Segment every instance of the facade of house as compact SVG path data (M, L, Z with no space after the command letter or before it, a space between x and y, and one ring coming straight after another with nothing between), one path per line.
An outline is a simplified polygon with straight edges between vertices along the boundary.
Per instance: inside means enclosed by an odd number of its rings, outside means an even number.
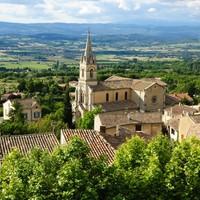
M40 106L36 100L29 98L31 99L25 99L9 100L4 103L3 104L3 119L5 120L9 120L10 118L10 112L15 108L13 107L15 102L19 103L20 104L22 108L22 112L24 115L25 120L30 121L36 121L40 119L42 115L41 111L41 107Z
M166 84L158 79L142 79L138 80L116 76L112 76L104 81L97 81L97 69L96 58L92 50L92 45L90 33L88 35L85 51L82 57L81 56L79 75L78 85L76 86L75 99L75 111L77 115L82 116L85 111L89 111L97 106L101 106L104 112L110 112L124 110L139 110L144 112L148 112L159 111L163 110L165 106L165 102Z
M196 108L189 106L181 104L177 104L177 105L164 109L163 120L164 123L168 131L169 135L172 140L177 141L179 140L179 133L180 119L181 119L185 116L193 115L199 111Z
M152 137L158 135L156 134L161 134L163 122L162 121L162 116L160 112L129 112L129 113L121 111L122 112L104 113L99 114L95 117L94 124L94 128L95 130L106 134L114 137L115 136L117 137L121 135L129 135L127 134L133 135L136 133L143 134Z
M179 139L180 143L182 140L192 136L197 136L195 137L200 138L200 114L194 114L196 115L191 115L185 116L180 119L179 128L179 132L180 134Z

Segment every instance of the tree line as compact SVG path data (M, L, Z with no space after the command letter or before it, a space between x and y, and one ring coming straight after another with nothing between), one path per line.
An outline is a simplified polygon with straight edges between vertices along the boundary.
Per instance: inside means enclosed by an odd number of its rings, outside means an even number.
M0 172L0 198L3 200L13 199L12 200L44 199L49 200L62 199L77 200L81 199L114 200L132 200L137 199L162 200L189 199L198 200L200 197L200 193L199 189L200 185L200 147L200 140L193 138L188 139L180 143L173 143L163 136L158 136L148 143L138 137L133 137L125 143L116 151L116 155L112 165L108 165L106 157L102 157L98 159L91 158L89 154L90 150L86 143L75 137L66 146L55 149L52 154L36 149L32 150L27 156L23 156L18 150L15 150L6 157L2 164Z

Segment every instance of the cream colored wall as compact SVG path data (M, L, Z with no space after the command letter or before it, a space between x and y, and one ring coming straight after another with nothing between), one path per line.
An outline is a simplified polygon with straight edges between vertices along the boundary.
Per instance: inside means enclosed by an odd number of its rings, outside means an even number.
M5 120L9 120L10 119L9 114L12 109L13 109L12 104L10 100L6 101L3 105L3 119Z
M186 135L189 129L194 123L190 118L191 117L186 116L184 118L183 116L180 120L179 127L179 136L178 140L181 141L186 138Z
M139 105L142 100L141 98L142 94L140 91L136 91L132 90L131 95L131 100L134 101L139 107Z
M96 115L94 121L94 130L99 131L100 131L100 126L101 128L102 124L100 120L99 115Z
M154 135L154 136L160 133L161 133L162 129L162 124L142 124L142 132L143 132L150 135ZM128 124L126 125L120 125L120 127L123 127L127 129L131 132L134 133L136 130L136 124ZM106 134L108 134L112 136L115 136L116 132L116 127L112 127L110 128L106 128Z
M129 89L119 89L117 90L111 90L99 91L93 92L93 104L105 103L107 102L106 99L106 95L108 92L109 96L109 102L116 102L115 97L115 96L118 91L118 101L124 101L125 99L125 92L129 93L128 94L128 100L132 99L131 98L131 90Z
M146 90L145 91L145 97L144 101L146 109L144 110L149 111L155 111L159 109L163 109L164 108L165 94L165 88L162 87L157 84L154 84L154 85ZM155 96L157 97L157 102L155 103L152 102L152 97Z

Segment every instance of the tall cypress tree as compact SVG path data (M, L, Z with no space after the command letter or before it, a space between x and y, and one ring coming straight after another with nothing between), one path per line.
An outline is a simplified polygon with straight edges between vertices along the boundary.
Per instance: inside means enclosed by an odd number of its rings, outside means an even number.
M70 99L69 90L68 88L64 96L64 118L63 116L64 122L68 124L68 128L72 128L73 127L72 118L72 107Z

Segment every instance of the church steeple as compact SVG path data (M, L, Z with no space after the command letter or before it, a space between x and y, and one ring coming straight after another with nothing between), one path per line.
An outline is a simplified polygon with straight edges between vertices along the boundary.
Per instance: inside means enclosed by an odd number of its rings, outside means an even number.
M84 56L87 58L92 55L92 48L91 35L89 30L88 33L87 40L86 44Z
M96 58L94 54L93 53L92 48L92 44L91 35L90 31L88 31L87 40L85 50L83 55L81 59L82 62L85 61L87 65L88 64L96 64Z
M90 31L88 31L87 40L84 52L81 58L80 65L80 73L79 80L82 81L87 82L87 84L92 84L92 85L97 83L96 73L97 69L96 62L96 58L93 52L92 48L92 44L91 35Z

